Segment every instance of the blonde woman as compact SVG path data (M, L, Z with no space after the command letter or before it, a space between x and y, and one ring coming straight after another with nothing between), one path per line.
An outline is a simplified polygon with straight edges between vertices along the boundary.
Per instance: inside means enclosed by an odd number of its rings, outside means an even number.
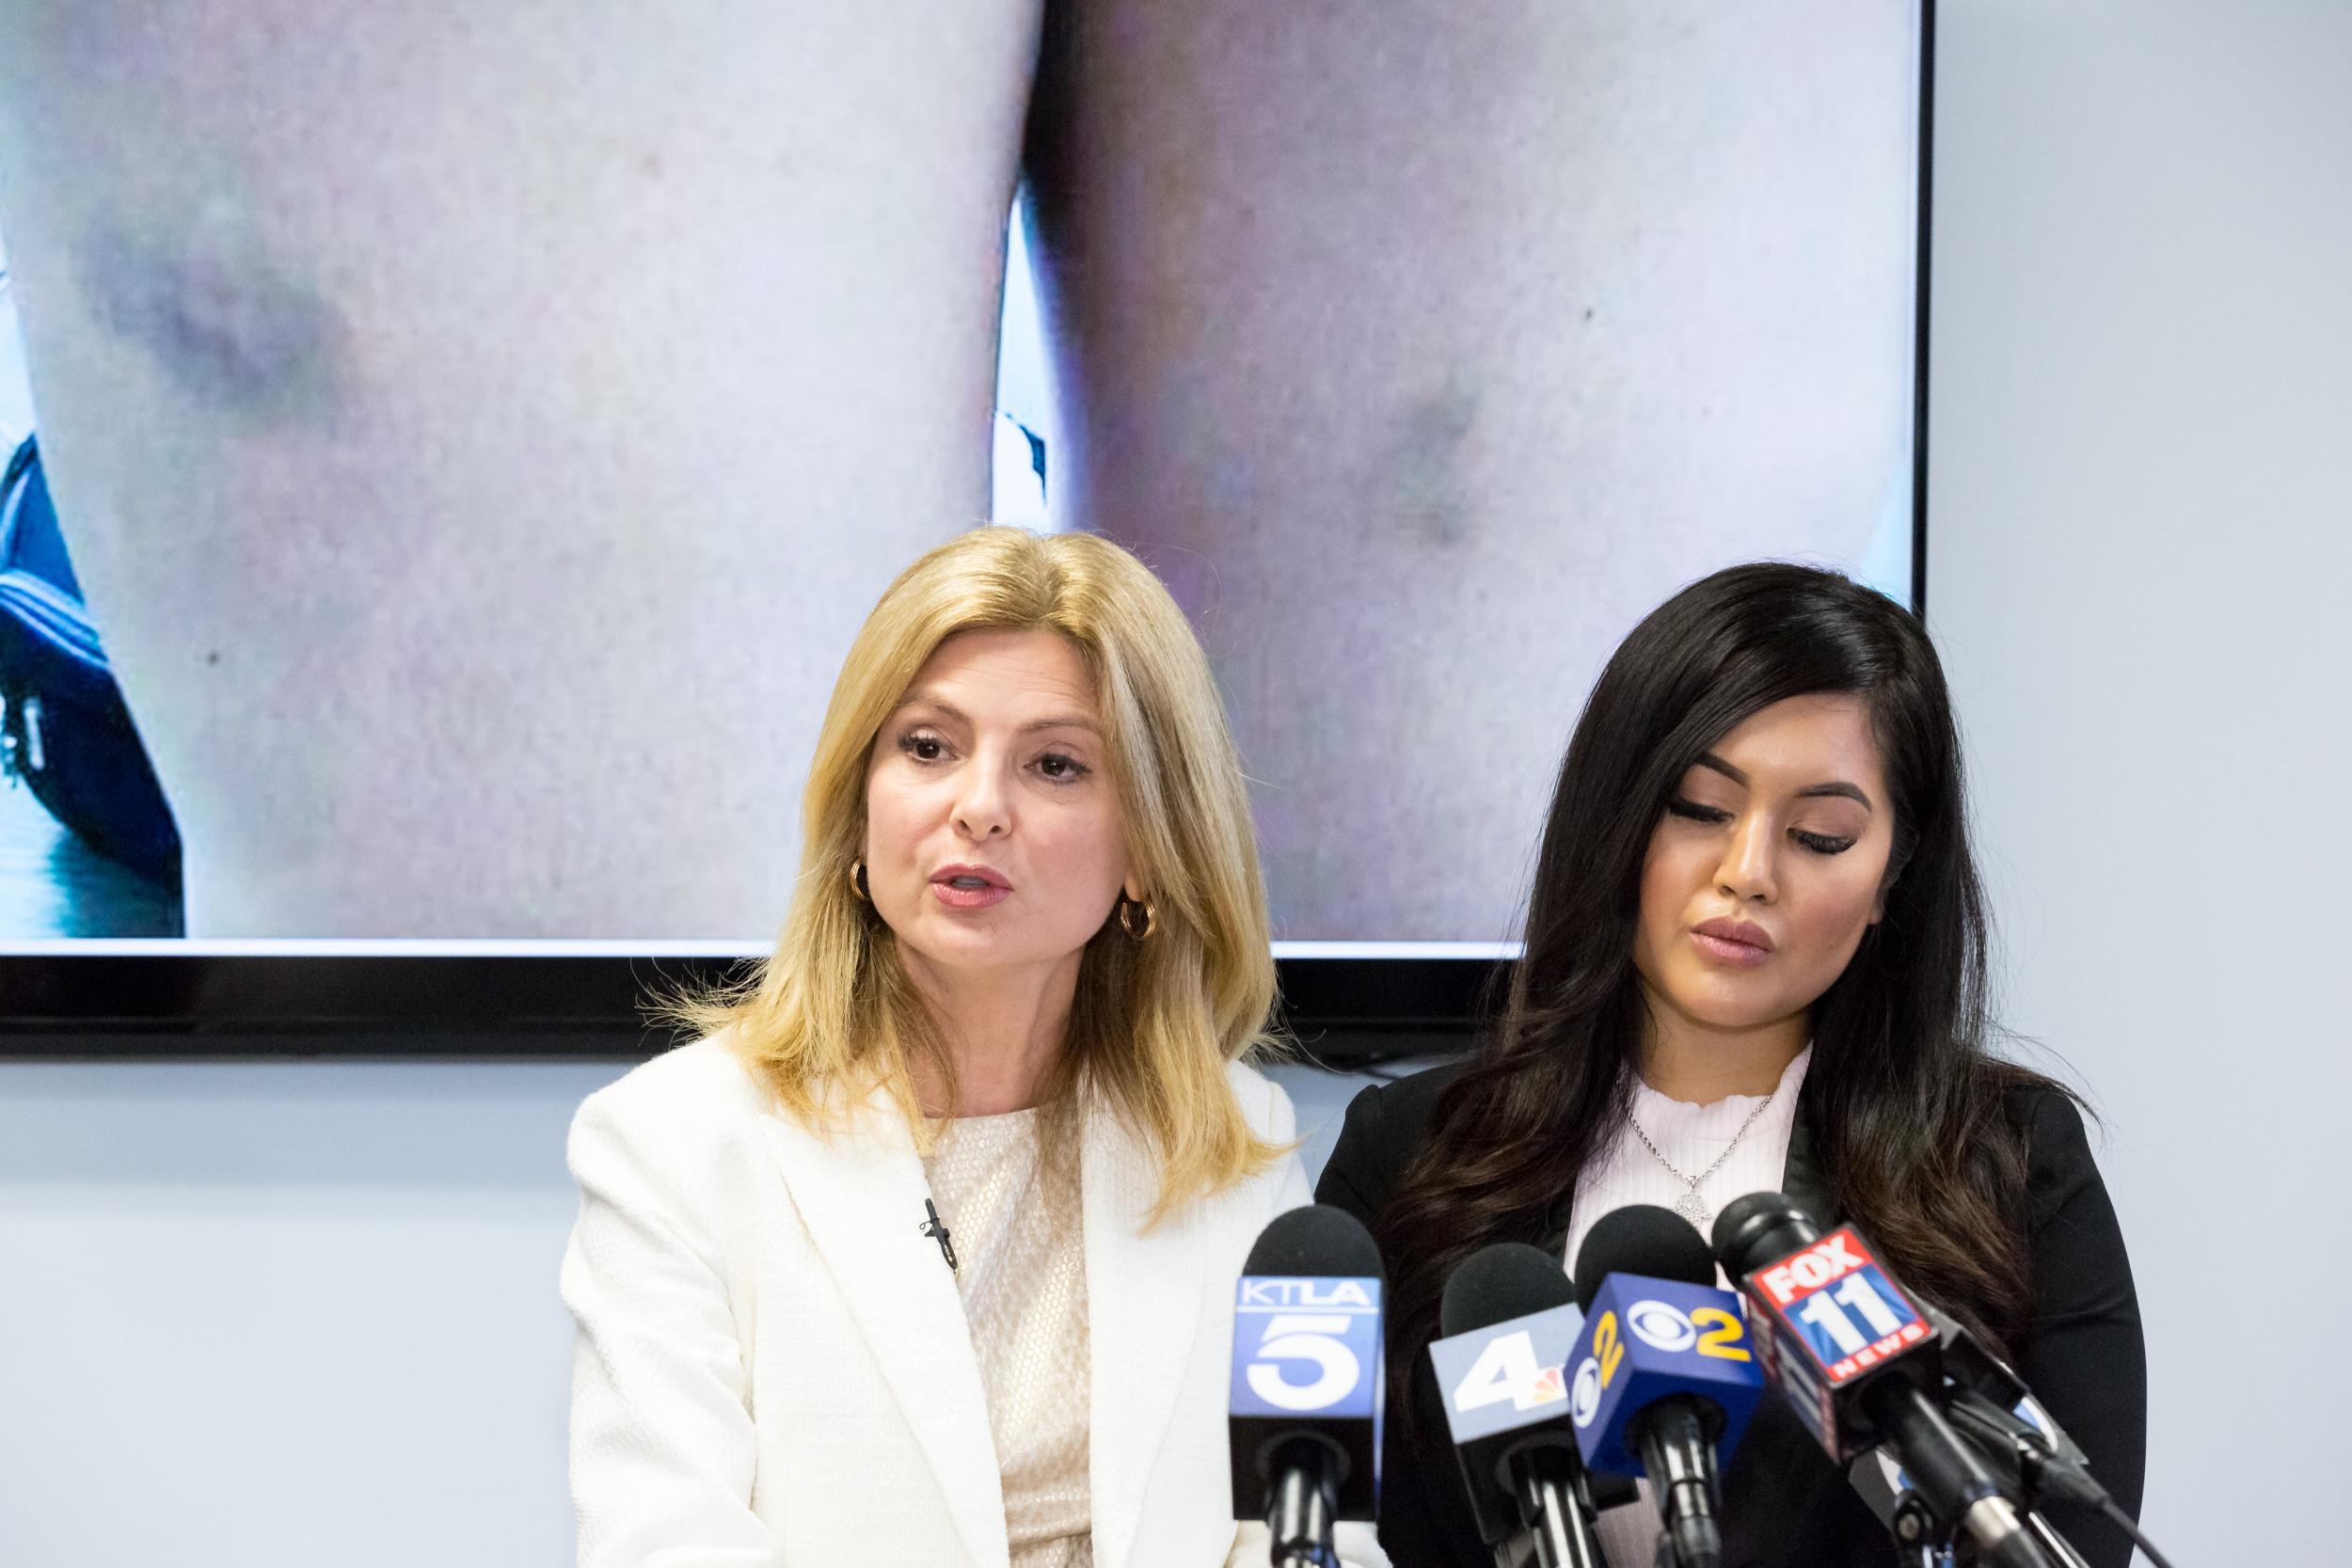
M925 554L886 591L851 646L823 723L804 800L802 870L783 940L753 988L688 1007L705 1037L637 1069L581 1107L569 1149L584 1199L562 1276L579 1327L571 1467L582 1564L1217 1564L1234 1548L1223 1418L1232 1281L1263 1224L1307 1197L1285 1094L1248 1067L1275 997L1267 919L1242 776L1204 658L1175 602L1137 561L1100 538L985 528Z

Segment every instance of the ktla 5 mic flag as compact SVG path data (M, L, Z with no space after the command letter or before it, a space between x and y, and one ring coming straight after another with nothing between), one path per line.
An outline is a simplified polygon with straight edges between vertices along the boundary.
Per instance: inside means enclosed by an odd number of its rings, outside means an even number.
M1379 1406L1381 1280L1368 1277L1243 1276L1237 1286L1229 1410L1233 1414L1268 1417L1315 1415L1376 1418Z

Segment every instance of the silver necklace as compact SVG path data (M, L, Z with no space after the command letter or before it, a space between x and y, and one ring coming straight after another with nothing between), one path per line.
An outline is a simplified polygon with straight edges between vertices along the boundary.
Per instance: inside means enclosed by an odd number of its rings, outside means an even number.
M1687 1175L1665 1157L1629 1109L1629 1122L1640 1142L1667 1171L1691 1189L1675 1202L1673 1210L1704 1233L1711 1222L1712 1213L1699 1193L1700 1186L1718 1170L1760 1117L1772 1105L1777 1095L1778 1085L1748 1116L1717 1159L1696 1178Z

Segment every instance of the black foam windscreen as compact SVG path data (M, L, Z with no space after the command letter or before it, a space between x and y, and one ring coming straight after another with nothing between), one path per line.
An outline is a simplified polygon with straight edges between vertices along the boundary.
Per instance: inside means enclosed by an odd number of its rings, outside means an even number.
M1313 1205L1286 1211L1268 1223L1252 1247L1242 1272L1248 1276L1385 1277L1376 1245L1369 1231L1348 1212L1330 1206Z
M1718 1215L1712 1229L1713 1249L1727 1274L1738 1279L1820 1239L1821 1229L1801 1205L1783 1194L1766 1192L1747 1195L1734 1200Z
M1443 1338L1473 1333L1507 1320L1569 1304L1576 1294L1559 1258L1525 1243L1497 1243L1482 1248L1456 1267L1446 1280L1441 1300L1440 1333Z
M1587 1311L1606 1278L1613 1274L1627 1274L1711 1287L1716 1283L1715 1258L1707 1242L1692 1225L1669 1210L1650 1205L1627 1205L1605 1213L1589 1230L1577 1257L1575 1272L1576 1300Z

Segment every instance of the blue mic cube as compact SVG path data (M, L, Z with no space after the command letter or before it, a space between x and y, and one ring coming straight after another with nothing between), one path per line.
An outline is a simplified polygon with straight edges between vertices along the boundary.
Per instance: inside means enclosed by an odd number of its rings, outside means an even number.
M1244 1275L1237 1284L1229 1389L1229 1428L1236 1518L1263 1518L1270 1480L1268 1459L1292 1443L1309 1440L1331 1453L1339 1467L1334 1517L1366 1521L1375 1516L1385 1370L1382 1348L1383 1281L1376 1277Z
M1725 1418L1718 1455L1732 1450L1764 1386L1737 1296L1714 1288L1629 1275L1612 1275L1589 1306L1581 1333L1567 1363L1569 1409L1582 1460L1593 1471L1633 1476L1644 1474L1641 1459L1627 1431L1634 1415L1661 1398L1681 1393L1696 1395L1720 1406Z

